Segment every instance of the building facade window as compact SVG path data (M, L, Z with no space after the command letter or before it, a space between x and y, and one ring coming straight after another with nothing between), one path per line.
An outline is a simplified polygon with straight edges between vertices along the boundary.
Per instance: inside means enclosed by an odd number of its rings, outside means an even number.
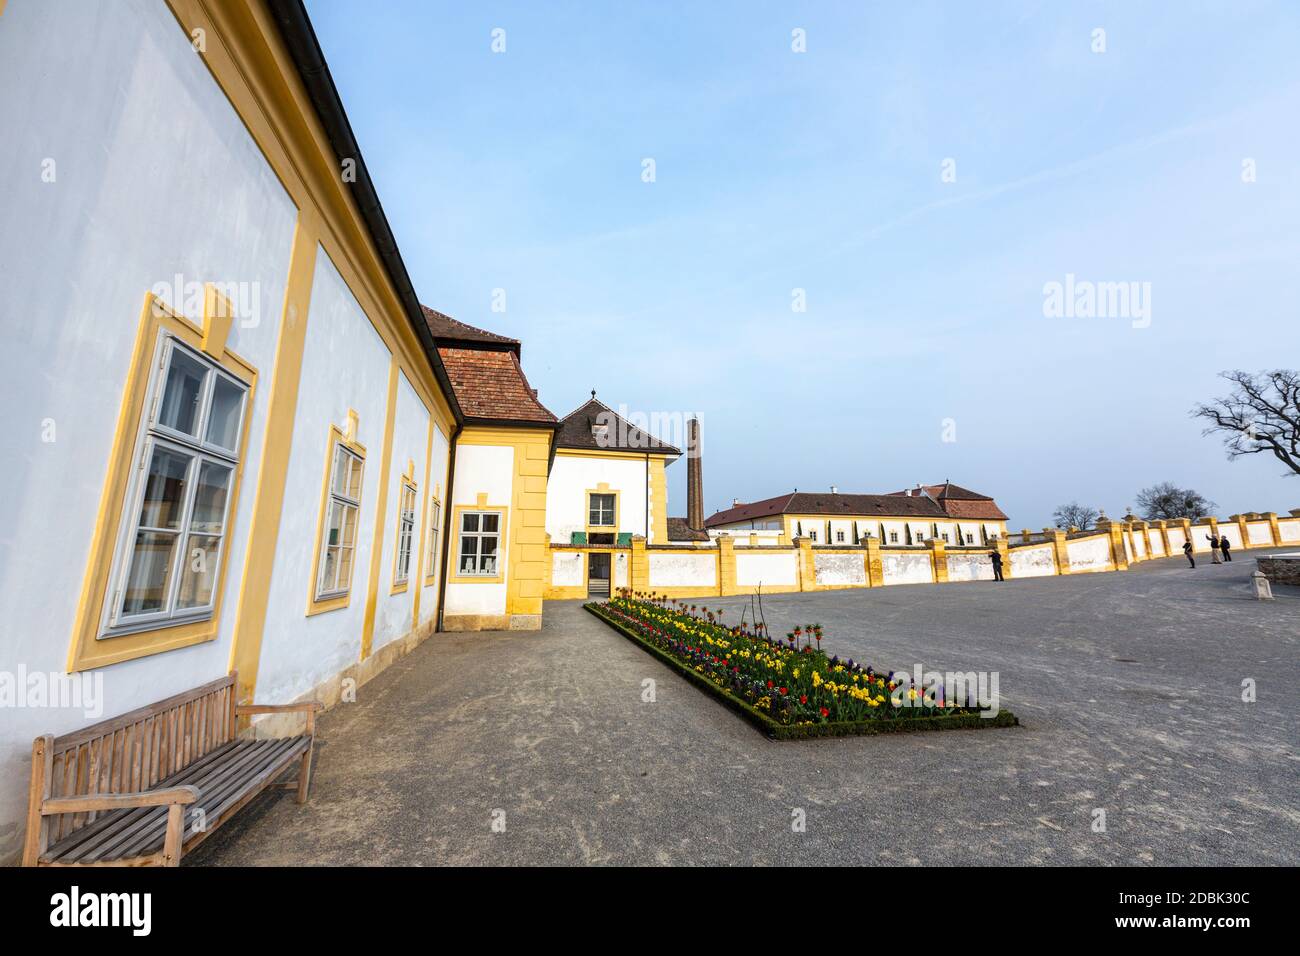
M841 543L845 541L845 533L841 530L836 530L836 539L837 543Z
M889 534L889 539L891 543L897 543L899 539L897 531L890 531Z
M615 494L589 493L588 524L593 527L614 527L616 523L616 507Z
M435 497L430 497L429 510L428 544L425 563L425 584L434 583L436 578L439 532L441 524L441 502Z
M501 514L497 512L483 511L466 511L460 514L460 540L457 573L462 576L483 576L494 577L498 575Z
M331 466L324 517L325 522L317 564L318 570L315 597L318 601L341 597L349 594L354 564L364 467L364 457L341 442L333 442L332 447Z
M232 489L238 467L249 386L200 353L185 346L173 335L162 336L157 378L146 406L148 410L134 470L136 478L128 496L129 514L115 559L100 638L212 617L219 569L224 557Z
M393 582L394 589L403 589L409 581L411 559L414 545L415 509L418 491L413 481L403 478L399 500L395 548Z

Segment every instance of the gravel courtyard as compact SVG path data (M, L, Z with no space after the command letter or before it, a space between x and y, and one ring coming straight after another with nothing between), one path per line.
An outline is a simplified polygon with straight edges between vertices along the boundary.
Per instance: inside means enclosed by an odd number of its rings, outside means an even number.
M311 801L301 808L286 794L267 795L184 861L185 865L436 864L1093 864L1300 864L1300 724L1296 711L1300 664L1300 590L1279 588L1276 602L1257 602L1249 591L1252 556L1239 554L1231 565L1188 568L1182 559L1150 562L1128 572L989 583L908 586L765 597L766 618L774 634L814 620L824 625L828 649L882 667L999 671L1002 703L1022 720L1021 728L774 743L571 602L548 602L541 633L439 634L321 718ZM705 598L698 601L737 622L749 598ZM1245 678L1257 681L1258 702L1241 701ZM641 702L645 678L656 680L657 701ZM791 830L795 809L806 813L806 832ZM1105 810L1105 832L1092 830L1097 809Z

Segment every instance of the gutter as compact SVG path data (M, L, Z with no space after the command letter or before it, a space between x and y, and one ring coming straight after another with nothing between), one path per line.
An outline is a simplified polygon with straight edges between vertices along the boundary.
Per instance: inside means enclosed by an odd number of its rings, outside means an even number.
M438 354L432 333L423 319L423 312L340 99L302 0L263 0L296 67L298 74L337 159L354 159L356 166L355 182L343 184L348 187L412 327L421 343L432 370L452 410L458 432L464 417L447 373Z

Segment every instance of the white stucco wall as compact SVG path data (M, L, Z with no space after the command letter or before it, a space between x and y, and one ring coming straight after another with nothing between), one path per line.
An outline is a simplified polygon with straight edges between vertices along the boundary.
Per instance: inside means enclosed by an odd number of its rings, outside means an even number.
M626 552L619 552L614 554L612 570L613 580L612 585L615 589L629 586L628 575L629 558Z
M500 506L508 508L512 502L514 463L514 449L508 446L457 444L456 475L452 506L462 505L475 506L480 493L486 494L487 507ZM506 613L507 583L504 579L500 583L478 582L451 582L447 588L445 611L447 615L502 615ZM507 513L499 545L499 567L508 568L509 554L508 528L512 515ZM457 566L458 532L453 521L449 558L453 576Z
M126 0L108 5L10 1L0 24L0 184L0 369L10 418L20 429L0 479L9 514L0 531L0 595L7 619L0 633L0 668L61 673L66 666L73 623L145 293L181 274L184 282L239 282L257 300L227 342L264 376L253 404L239 503L230 525L222 618L218 641L103 668L105 718L216 678L229 668L231 630L261 455L265 415L296 211L251 138L164 3ZM0 861L14 852L25 805L32 739L41 732L62 733L90 722L81 710L8 709L0 717ZM199 319L180 295L170 295L168 304ZM55 441L41 442L45 421L54 423ZM54 182L42 182L45 160L53 160Z
M1221 523L1218 526L1219 534L1221 538L1227 538L1233 549L1240 549L1243 545L1240 528L1235 522L1229 524Z
M814 554L814 566L817 585L865 586L867 582L864 553L837 554L833 553Z
M1067 541L1067 551L1071 572L1106 570L1112 567L1109 536L1098 536Z
M1151 555L1155 557L1164 557L1164 544L1160 529L1147 529L1148 545L1148 550Z
M423 500L427 494L424 475L430 413L406 377L399 371L389 485L384 518L383 553L381 557L372 652L391 641L407 634L414 625L414 598L422 578L420 546L421 523L424 519ZM415 524L412 541L407 590L391 594L395 570L394 561L397 544L397 527L402 487L402 474L412 462L417 486Z
M563 587L580 586L584 584L584 555L580 552L557 552L552 552L552 586Z
M950 581L992 580L994 576L991 557L987 553L973 554L957 554L949 553L947 562L948 566L948 576Z
M1178 555L1182 553L1182 549L1187 540L1182 527L1174 528L1169 526L1166 531L1168 537L1170 550L1170 555Z
M717 585L716 560L714 554L657 554L651 553L648 557L650 587L711 587Z
M618 531L646 535L647 487L647 466L645 460L567 455L557 452L547 484L546 528L554 544L570 544L572 533L586 531L588 514L588 490L595 489L602 483L609 484L609 491L618 493ZM667 543L654 541L651 535L649 543Z
M933 568L929 553L919 552L890 552L882 551L882 566L885 585L912 583L926 583L933 582Z
M739 587L780 586L792 586L798 583L798 557L792 550L779 553L737 553L735 558L736 564L736 582Z
M1055 562L1054 549L1051 545L1045 546L1032 546L1009 549L1011 578L1024 578L1040 576L1052 576L1058 573Z
M1278 520L1279 533L1282 540L1288 542L1300 541L1300 519L1289 518Z
M1250 546L1263 546L1272 544L1272 530L1270 524L1266 521L1261 522L1247 522L1247 528L1249 539Z
M1144 533L1135 530L1132 536L1132 546L1136 555L1140 559L1146 557L1147 553L1147 544Z
M257 694L260 699L285 700L298 696L359 660L373 544L386 417L390 353L328 256L318 248L314 274L296 416L265 624ZM312 576L330 424L346 429L349 409L358 415L357 441L367 449L349 606L310 616L305 614L313 586Z

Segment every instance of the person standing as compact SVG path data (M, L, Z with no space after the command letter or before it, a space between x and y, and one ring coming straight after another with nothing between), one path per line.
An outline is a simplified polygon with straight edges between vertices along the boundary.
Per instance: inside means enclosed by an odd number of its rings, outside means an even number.
M1189 561L1191 568L1195 569L1194 550L1192 541L1188 540L1184 542L1183 551Z
M990 552L994 577L994 581L1004 581L1003 572L1003 562L1002 557L999 551L995 549Z
M1217 565L1221 563L1219 554L1220 544L1220 539L1217 533L1212 533L1206 536L1211 548L1212 563Z
M1220 547L1223 559L1223 561L1228 562L1232 560L1230 552L1231 545L1229 539L1225 536L1220 536Z

